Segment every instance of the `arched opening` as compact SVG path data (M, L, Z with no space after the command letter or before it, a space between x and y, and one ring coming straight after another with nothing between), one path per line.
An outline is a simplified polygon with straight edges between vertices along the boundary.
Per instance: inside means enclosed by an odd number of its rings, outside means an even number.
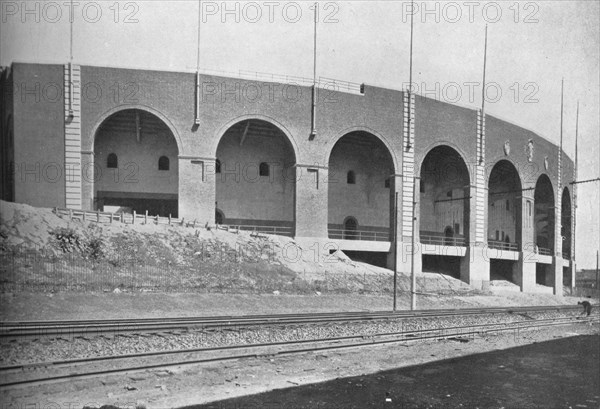
M344 224L344 239L349 240L356 240L357 238L358 223L356 219L350 216L345 219Z
M571 197L568 188L564 188L561 201L561 225L562 247L562 257L565 259L571 259L572 229L572 212Z
M469 173L465 163L459 154L453 148L446 146L439 146L432 149L423 160L420 173L420 243L443 245L447 242L447 226L451 227L453 234L452 242L454 246L466 246L469 228L468 207L468 202L470 194Z
M170 168L170 162L169 158L165 156L161 156L159 159L158 164L158 170L164 171L168 171Z
M223 212L218 209L216 209L215 212L215 224L220 225L222 225L225 218Z
M522 212L521 207L522 185L517 170L511 162L506 160L501 160L495 164L489 176L488 185L488 246L495 249L517 251L520 249L520 244L522 232L521 227ZM514 237L515 241L511 243L510 237ZM496 233L501 232L504 237Z
M341 137L332 148L329 158L328 209L328 234L331 239L346 239L347 215L352 214L355 221L360 219L360 227L356 227L350 237L354 240L379 241L390 241L390 223L391 203L394 196L394 189L386 188L386 181L394 171L394 164L393 159L387 147L376 135L363 131L353 131Z
M572 256L572 210L571 197L569 189L565 187L563 190L561 200L561 226L562 248L562 259L571 260ZM570 287L572 284L572 266L563 266L563 285Z
M356 184L356 175L354 171L348 171L347 174L346 180L347 184Z
M261 162L259 166L259 176L269 176L270 174L270 169L268 164L264 162Z
M468 170L464 161L458 152L449 146L441 145L430 150L423 160L420 170L420 186L419 207L420 211L419 232L420 242L424 244L432 244L438 246L466 246L469 228L468 207L470 192ZM445 274L460 279L460 268L461 258L456 256L453 251L446 247L441 249L437 248L436 254L422 254L422 267L423 271Z
M118 158L116 154L112 153L110 153L107 158L107 162L106 167L109 168L114 169L118 168Z
M544 174L538 178L535 188L534 199L534 214L535 242L537 253L544 255L552 255L554 252L554 241L555 217L554 208L555 204L553 188L550 180L548 176Z
M296 158L294 150L285 133L276 126L264 120L252 119L239 122L227 129L221 138L217 147L216 205L224 213L222 224L240 226L241 229L286 235L293 235L295 215L294 209L295 191L295 168Z
M535 251L539 254L545 256L552 256L555 251L555 231L555 204L553 187L548 176L544 174L538 178L535 188L534 199L534 223ZM553 272L550 264L538 262L536 265L536 283L542 285L549 286L553 286Z
M13 120L12 115L9 115L7 119L5 128L0 138L0 199L10 202L15 201L15 185L14 181L15 177L14 141Z
M454 234L454 230L449 226L445 228L444 233L445 241L444 239L444 244L447 245L451 246L454 245L454 239L453 241Z
M94 155L96 166L94 172L94 198L95 208L102 211L147 213L151 215L178 217L178 169L177 162L170 164L168 158L177 158L179 153L176 139L167 125L155 115L140 109L128 109L114 113L101 123L96 133L94 141ZM165 163L163 156L166 160L167 169L161 169L161 159Z

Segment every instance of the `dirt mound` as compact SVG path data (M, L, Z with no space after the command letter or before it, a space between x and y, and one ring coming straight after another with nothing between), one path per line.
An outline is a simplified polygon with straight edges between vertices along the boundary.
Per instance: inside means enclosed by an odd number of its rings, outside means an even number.
M362 293L387 293L393 288L393 272L387 269L352 260L341 251L330 254L324 251L320 254L312 248L304 248L289 237L238 231L227 231L214 226L197 228L159 224L149 220L147 224L97 223L56 215L53 210L0 201L0 250L7 266L2 271L4 283L35 285L53 289L60 288L84 290L113 288L132 289L256 293L277 292L306 294L311 292ZM469 287L460 281L449 277L433 274L422 274L417 278L422 291L468 291ZM399 291L409 291L410 282L408 277L400 273L398 283Z

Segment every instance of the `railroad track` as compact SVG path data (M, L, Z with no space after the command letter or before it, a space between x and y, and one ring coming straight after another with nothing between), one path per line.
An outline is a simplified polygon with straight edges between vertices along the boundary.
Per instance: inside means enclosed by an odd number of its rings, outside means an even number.
M0 367L1 382L0 388L5 389L59 382L66 382L94 377L103 377L121 374L128 374L144 371L164 371L170 368L213 362L286 355L405 342L412 342L428 340L454 339L463 342L480 335L512 331L516 335L528 330L536 328L583 323L598 322L600 318L597 314L591 317L580 318L575 316L561 318L526 320L508 323L493 323L429 329L336 337L321 339L312 339L255 344L140 353L136 354L87 358Z
M277 325L304 325L363 321L458 316L511 313L516 314L525 314L533 312L538 312L580 310L580 306L559 305L551 306L479 308L465 309L442 309L392 312L388 311L291 314L234 316L193 317L92 320L60 321L22 321L4 322L0 324L0 341L28 338L47 338L88 336L114 334L149 333L177 331L221 329L234 327L239 328L272 326Z

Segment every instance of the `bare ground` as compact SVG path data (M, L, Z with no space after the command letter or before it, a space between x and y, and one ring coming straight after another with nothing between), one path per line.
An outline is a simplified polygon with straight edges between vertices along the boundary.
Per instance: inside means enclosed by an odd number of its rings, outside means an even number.
M18 293L0 294L0 316L4 321L13 320L39 320L100 319L123 318L235 315L312 312L347 311L380 311L392 309L392 296L361 295L357 294L331 295L279 295L165 293L84 293L62 292L60 293ZM500 295L458 295L418 296L417 301L417 308L425 309L487 307L529 305L576 305L578 298L558 297L548 295L507 292ZM409 295L404 293L398 296L398 309L410 309Z
M207 408L376 408L384 407L385 392L390 392L394 408L449 408L593 408L598 407L598 325L575 324L565 327L556 327L476 338L466 343L451 341L433 341L425 343L407 343L277 357L261 357L239 361L210 363L69 382L58 383L37 387L0 391L0 401L22 407L98 407L109 404L124 407L170 408L204 404L234 398L238 399L210 404ZM563 343L539 351L534 344L556 339ZM588 335L587 339L578 340L580 335Z

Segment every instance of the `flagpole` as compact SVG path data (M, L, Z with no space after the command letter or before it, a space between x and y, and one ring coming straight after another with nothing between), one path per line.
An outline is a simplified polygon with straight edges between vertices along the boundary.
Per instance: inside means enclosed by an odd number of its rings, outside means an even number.
M412 111L412 94L413 72L413 55L414 33L414 0L411 0L410 38L409 74L409 84L407 92L408 98L407 103L408 107L407 114L408 115L407 122L408 126L407 133L407 151L411 149L411 133ZM413 174L413 189L411 221L411 310L416 310L416 283L415 260L415 215L416 193L416 175ZM397 251L397 242L396 244L396 253Z
M195 114L194 125L200 125L200 52L201 30L201 17L202 13L201 6L201 0L198 0L198 16L197 39L197 52L196 75L196 99Z
M560 128L560 149L559 156L560 154L561 163L562 165L562 158L563 138L563 124L564 96L564 77L561 82L561 107Z
M407 109L408 107L408 130L409 134L410 134L411 120L411 104L413 73L413 47L414 25L414 0L411 0L410 35L410 41L409 64L409 83L407 92L408 96ZM407 139L407 150L410 150L411 146L410 141L410 135Z

